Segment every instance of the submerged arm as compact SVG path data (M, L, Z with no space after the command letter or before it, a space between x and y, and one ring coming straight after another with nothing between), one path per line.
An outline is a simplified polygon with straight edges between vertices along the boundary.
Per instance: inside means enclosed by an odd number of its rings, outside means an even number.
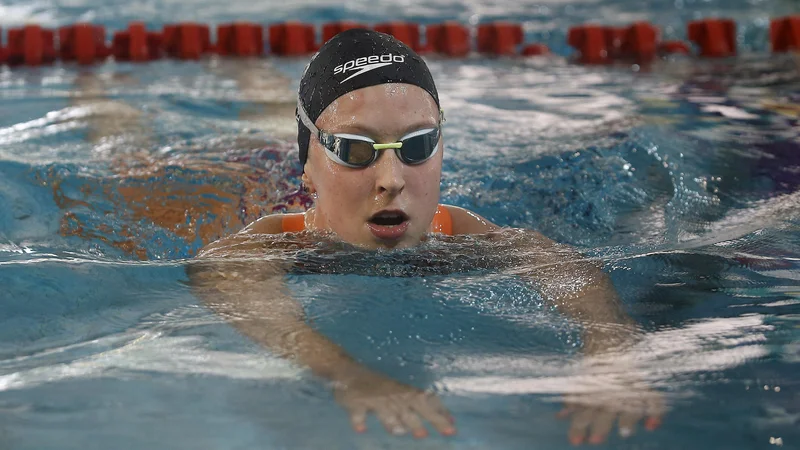
M589 443L598 444L604 441L616 422L621 436L626 437L631 435L637 422L646 416L645 426L650 431L659 426L664 410L664 401L660 393L649 388L638 379L628 360L617 358L623 348L632 344L640 335L637 325L624 311L618 295L608 275L602 271L599 264L583 256L571 247L558 244L535 232L526 232L523 238L528 244L520 246L532 255L529 266L522 271L538 284L546 299L551 302L564 314L582 324L583 351L585 355L600 357L584 368L596 382L587 385L588 391L565 395L564 408L558 415L563 418L572 417L572 422L568 433L571 444L578 445L588 439Z
M455 432L450 414L434 395L392 380L360 364L342 348L314 329L306 322L302 307L289 293L283 280L286 270L282 262L260 259L233 261L221 257L201 258L187 270L193 289L206 305L225 318L244 335L268 348L277 354L311 370L316 375L333 382L335 398L349 413L353 428L360 433L366 429L366 417L369 412L375 413L388 431L394 434L413 433L417 438L428 435L421 419L427 420L443 434L449 435ZM226 248L236 248L237 236L209 246L204 254L227 253ZM246 250L247 242L238 249ZM256 243L255 247L263 249L263 245Z
M570 247L556 243L538 232L527 230L503 230L477 214L462 208L448 206L453 218L455 234L484 234L501 246L508 246L504 251L519 257L513 272L531 280L540 287L547 301L555 305L560 312L584 325L583 337L585 354L593 354L609 350L626 342L635 335L636 327L632 319L623 311L616 291L610 279L595 262L588 259Z
M276 263L268 261L233 262L205 260L194 264L188 271L193 289L206 305L227 320L244 335L266 347L277 354L310 369L314 374L333 382L344 382L364 369L340 347L315 330L305 322L302 306L288 294L283 278L285 271Z
M609 276L603 272L597 262L585 257L571 247L554 242L537 232L526 231L522 238L525 242L524 251L531 255L522 274L532 279L540 288L546 300L552 303L560 312L583 325L584 354L595 354L611 350L632 341L638 330L635 322L624 311L618 294Z
M503 255L504 260L511 262L512 272L530 280L538 286L546 299L565 315L582 324L583 351L586 356L603 355L606 362L613 362L612 367L605 367L615 372L617 386L611 386L607 381L600 384L601 390L590 384L584 393L565 395L565 407L559 415L563 418L573 417L568 434L571 444L578 445L588 439L591 444L602 443L617 421L621 437L630 437L637 422L647 415L646 427L651 430L659 425L665 405L660 394L645 387L628 376L633 372L626 364L607 357L635 340L639 333L636 324L624 311L618 295L608 275L604 273L598 263L585 257L571 247L559 244L534 231L501 229L476 214L457 208L449 207L453 216L454 230L457 234L481 234L495 243L492 251ZM589 374L594 376L590 365Z

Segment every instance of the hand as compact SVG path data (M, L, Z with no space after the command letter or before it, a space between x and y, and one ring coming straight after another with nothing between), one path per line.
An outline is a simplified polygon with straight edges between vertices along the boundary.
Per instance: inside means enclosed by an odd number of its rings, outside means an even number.
M620 436L626 438L632 435L636 425L641 419L646 417L645 428L650 431L654 430L660 425L664 411L664 399L660 393L647 388L630 386L625 388L619 387L605 391L568 395L565 400L563 410L558 413L559 418L571 417L572 421L569 432L569 440L574 445L579 445L585 442L588 436L589 444L599 444L604 442L617 421Z
M395 435L402 435L409 431L417 438L424 438L429 434L421 419L424 419L431 423L440 433L446 436L454 435L456 431L453 425L454 421L451 415L435 395L395 381L377 373L365 371L357 375L349 377L343 382L338 383L334 389L335 398L349 413L354 431L362 433L366 430L366 417L369 412L374 412L388 432Z

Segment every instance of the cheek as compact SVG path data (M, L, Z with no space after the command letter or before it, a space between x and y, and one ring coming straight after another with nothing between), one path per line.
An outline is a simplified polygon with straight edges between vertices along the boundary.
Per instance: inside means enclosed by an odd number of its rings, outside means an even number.
M341 210L352 210L358 207L358 201L369 197L371 190L370 182L363 172L358 172L342 167L328 159L321 165L320 178L321 182L317 184L318 190L318 206L332 211Z
M414 192L416 196L435 199L438 202L441 179L441 162L439 159L438 161L432 162L421 167L412 175L413 179Z

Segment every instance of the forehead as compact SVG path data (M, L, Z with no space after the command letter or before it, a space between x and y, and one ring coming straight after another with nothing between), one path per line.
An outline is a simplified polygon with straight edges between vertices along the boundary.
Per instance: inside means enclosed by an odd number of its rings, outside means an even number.
M411 125L434 125L438 122L439 110L432 96L425 90L415 85L399 83L389 83L364 88L352 91L338 98L327 107L317 120L317 127L331 130L351 127L358 128L365 128L389 133L396 130L404 131Z

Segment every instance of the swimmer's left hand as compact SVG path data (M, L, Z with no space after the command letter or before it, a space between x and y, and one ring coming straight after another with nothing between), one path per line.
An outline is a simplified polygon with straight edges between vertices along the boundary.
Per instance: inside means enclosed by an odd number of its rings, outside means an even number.
M649 431L655 430L661 423L664 412L664 399L662 394L657 391L644 387L637 387L630 384L625 388L619 387L605 391L569 395L565 398L564 407L558 414L559 418L572 418L568 436L571 443L576 446L586 442L593 444L602 444L617 422L620 437L626 438L632 435L638 422L645 418L645 428Z

